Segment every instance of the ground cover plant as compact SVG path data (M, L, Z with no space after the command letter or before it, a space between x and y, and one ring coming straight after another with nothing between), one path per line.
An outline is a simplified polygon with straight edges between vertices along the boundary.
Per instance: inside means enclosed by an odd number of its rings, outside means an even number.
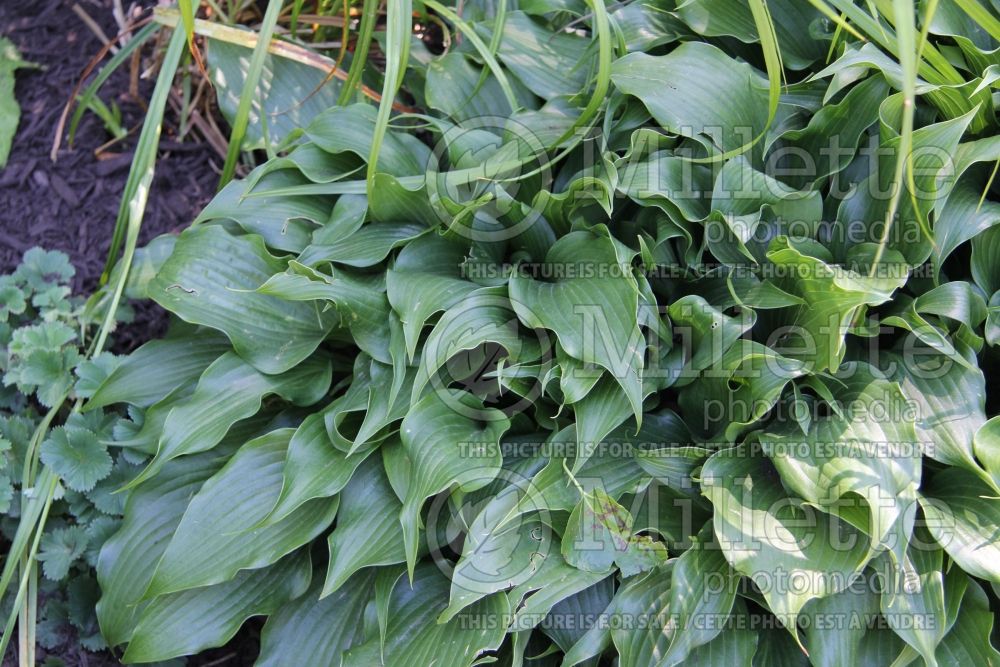
M353 49L332 67L289 35L269 42L281 17L301 16L304 3L267 2L257 37L198 19L191 3L156 14L155 30L174 29L163 61L169 66L198 45L235 132L218 194L184 233L160 237L134 259L145 196L155 164L155 143L137 154L101 294L105 337L123 294L150 299L172 314L171 330L122 359L96 358L72 420L114 410L126 416L101 435L61 448L56 430L41 444L37 491L25 496L0 585L23 611L50 502L85 471L60 465L89 446L138 465L121 486L122 518L94 560L100 635L128 663L157 662L224 645L250 617L265 617L258 664L349 665L918 665L999 664L994 619L1000 583L1000 420L993 386L1000 332L1000 211L993 179L1000 159L994 86L1000 79L998 7L987 1L647 0L609 4L553 0L490 3L389 0L383 18L365 2ZM242 147L266 156L245 178L232 180ZM432 26L445 35L438 45L421 38Z
M37 641L44 649L54 649L71 642L94 652L105 647L94 610L99 593L93 569L104 540L117 530L125 499L114 492L138 470L137 463L125 449L111 453L102 441L110 439L119 416L113 410L71 414L42 441L42 435L57 416L53 409L65 397L83 400L92 394L117 359L106 353L88 361L86 354L96 330L95 305L71 294L69 284L76 272L64 254L35 248L27 252L14 273L0 276L0 346L0 371L4 383L0 395L0 503L4 516L0 529L7 539L14 539L23 499L31 497L39 459L59 474L63 485L49 507L46 529L39 542L37 557L44 577L30 584L42 603L33 609L38 624ZM122 311L120 318L127 321L129 313ZM4 613L14 613L8 604Z

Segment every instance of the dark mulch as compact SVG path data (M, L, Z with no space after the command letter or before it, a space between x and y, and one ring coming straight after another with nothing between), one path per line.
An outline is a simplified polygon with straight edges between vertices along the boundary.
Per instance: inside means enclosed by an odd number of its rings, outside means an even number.
M101 99L110 104L113 100L123 110L124 126L135 131L127 138L95 156L95 149L112 139L96 116L87 112L80 125L73 148L64 145L55 164L48 158L56 126L63 106L88 60L99 51L103 44L71 9L76 2L112 37L118 32L109 0L53 0L0 1L0 33L14 41L25 59L44 65L45 70L17 70L16 96L23 112L8 166L0 172L0 274L10 271L26 250L36 245L67 252L78 271L74 289L85 294L93 289L102 269L144 110L141 100L148 98L154 81L142 80L137 100L130 95L128 65L116 72L102 89ZM184 143L160 154L140 240L185 227L210 198L218 177L211 164L219 157L204 144ZM169 147L175 139L176 119L168 112L162 140ZM127 9L133 2L122 2Z

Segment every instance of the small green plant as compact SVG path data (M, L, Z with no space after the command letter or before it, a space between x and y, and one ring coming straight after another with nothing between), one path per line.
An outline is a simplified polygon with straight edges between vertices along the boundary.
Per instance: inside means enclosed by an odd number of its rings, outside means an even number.
M77 102L81 104L86 104L86 108L92 112L100 119L108 133L116 139L121 139L128 135L128 131L122 124L122 117L121 110L115 102L112 102L110 106L106 105L99 97L93 96L86 100L81 96L77 96Z
M87 361L84 354L95 328L85 300L71 294L70 282L75 272L64 253L34 248L25 253L22 263L11 274L0 276L0 496L1 529L6 539L12 540L21 514L21 501L39 491L31 486L31 453L44 424L56 424L40 443L40 460L55 471L61 479L37 553L43 577L38 589L39 597L37 642L46 649L77 643L94 652L105 647L93 608L99 596L94 569L103 542L119 528L124 499L114 492L136 472L138 460L107 450L119 415L113 412L94 411L85 415L65 410L50 412L66 398L79 401L89 397L118 361L108 353ZM9 614L13 597L3 598Z

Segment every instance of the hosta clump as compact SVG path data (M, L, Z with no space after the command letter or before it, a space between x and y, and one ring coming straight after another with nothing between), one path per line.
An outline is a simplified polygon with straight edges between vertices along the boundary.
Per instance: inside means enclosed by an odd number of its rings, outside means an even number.
M117 362L115 356L106 354L89 361L84 358L94 328L95 306L71 294L70 281L76 272L63 253L32 248L14 272L0 277L0 367L3 381L0 391L0 508L3 514L2 528L5 539L13 540L23 500L38 494L35 469L24 462L34 452L62 478L38 552L42 575L37 640L44 648L54 648L78 638L80 644L91 651L105 647L94 611L99 592L93 570L103 541L118 529L124 499L114 493L138 468L127 452L109 453L107 445L119 415L96 410L84 416L57 409L65 397L82 400L90 396ZM4 598L4 611L9 611L13 596ZM46 432L46 423L55 427Z
M121 528L103 545L97 564L100 630L127 662L157 661L224 644L249 616L265 616L259 664L403 665L542 664L996 664L990 608L1000 581L1000 421L987 419L984 365L996 363L999 228L989 163L1000 159L988 63L995 45L986 32L964 39L951 4L929 26L919 87L912 59L889 57L915 46L913 17L902 12L880 22L852 3L830 3L869 33L864 43L804 2L699 2L569 7L585 17L569 25L564 4L525 3L498 16L467 2L461 20L436 3L427 4L468 36L439 57L414 48L405 90L426 113L393 118L361 103L329 108L287 140L280 154L224 189L177 241L145 291L183 324L118 364L83 409L127 402L132 419L114 432L121 451L150 458L131 483ZM390 36L410 10L390 3Z

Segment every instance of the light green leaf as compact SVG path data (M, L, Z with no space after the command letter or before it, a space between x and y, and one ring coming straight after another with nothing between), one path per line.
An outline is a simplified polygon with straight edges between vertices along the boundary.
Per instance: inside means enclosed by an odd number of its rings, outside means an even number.
M330 556L325 580L320 597L327 598L363 575L355 574L360 570L377 566L401 563L406 559L399 520L402 505L388 482L379 456L367 458L356 471L342 493L336 526L328 537Z
M762 133L768 123L768 82L748 64L735 61L718 48L701 42L686 42L663 57L640 53L630 54L615 61L612 72L612 81L619 90L642 101L656 121L667 131L697 140L710 154L738 150ZM731 100L728 104L718 104L721 99Z
M975 576L994 582L1000 582L1000 514L1000 507L992 490L969 472L956 468L950 468L937 473L921 492L920 503L928 519L927 529L935 539L963 570Z
M424 500L430 496L455 486L470 491L480 488L494 479L499 471L502 459L499 447L499 438L511 425L501 411L484 408L470 393L458 398L454 406L436 392L430 392L412 408L403 421L400 430L403 448L410 461L410 475L400 515L408 566L412 578L417 554L420 519L419 513ZM476 415L476 420L470 417L464 410Z
M320 313L312 304L293 302L253 292L271 276L286 269L284 263L268 253L259 236L233 237L218 226L209 225L192 228L181 235L173 252L150 286L150 298L187 321L220 330L228 336L238 354L263 373L281 373L293 367L312 354L335 323L329 314Z
M364 625L357 620L364 616L366 606L372 598L374 591L374 572L366 571L350 578L338 592L320 600L318 586L314 584L304 595L283 605L270 615L261 634L261 651L256 663L258 667L279 667L290 664L324 667L340 667L343 653L364 640Z
M264 568L316 537L332 523L337 507L337 500L319 499L304 505L281 521L267 526L257 527L273 506L280 491L284 458L293 429L280 429L244 444L219 473L208 480L191 501L157 567L144 597L149 598L230 581L240 570Z
M47 440L41 446L41 461L54 470L66 486L76 491L88 491L111 472L112 459L105 446L94 433L85 429L67 426L54 429Z
M122 361L100 385L87 402L85 408L89 410L123 402L140 407L146 408L161 400L178 387L197 380L208 366L230 348L225 339L207 332L204 336L170 338L150 341L140 347Z
M848 523L818 511L787 495L781 487L775 470L765 458L753 456L749 447L745 445L715 453L702 468L702 489L715 508L713 523L716 536L727 559L735 570L759 583L768 606L787 628L796 635L795 618L809 600L828 596L843 590L868 559L869 547L867 538ZM767 581L780 572L787 585ZM819 533L831 539L818 540L810 537ZM787 583L796 580L795 587Z
M546 283L516 273L511 276L509 286L511 302L520 320L528 327L549 329L554 332L561 346L567 353L590 367L599 366L607 370L621 386L640 424L642 390L640 374L643 366L644 340L638 327L638 289L629 264L621 259L611 238L588 232L573 232L558 240L548 252L544 262L552 269L555 280Z
M212 647L221 646L234 636L244 621L250 617L274 613L289 601L303 594L310 584L311 568L308 552L302 551L286 557L269 568L243 572L229 582L159 597L145 607L122 659L126 662L153 662L196 653Z
M483 652L496 649L503 640L505 629L503 620L510 610L504 594L496 594L479 601L447 623L437 623L436 618L448 603L448 581L432 563L424 562L415 570L412 586L402 578L397 580L388 600L387 620L384 643L376 638L345 653L342 665L348 667L392 666L406 664L420 665L433 664L443 667L470 667Z
M264 375L232 352L227 352L210 365L203 373L193 393L185 400L171 409L165 420L154 459L129 485L133 486L158 473L166 462L177 457L211 449L224 437L233 424L258 412L265 396L276 394L294 404L309 405L320 399L329 387L331 375L330 361L322 355L315 355L296 367L280 375Z
M164 473L141 485L129 493L121 528L103 544L95 570L103 595L96 607L102 633L110 646L114 647L129 641L140 612L146 604L142 599L156 566L187 507L190 500L200 487L223 463L216 453L207 453L171 461L165 468Z

